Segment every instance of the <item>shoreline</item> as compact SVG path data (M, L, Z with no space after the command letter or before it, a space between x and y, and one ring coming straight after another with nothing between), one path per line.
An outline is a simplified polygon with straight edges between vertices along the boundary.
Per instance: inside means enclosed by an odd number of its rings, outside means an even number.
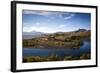
M84 45L83 41L80 42L80 41L75 42L77 41L73 42L58 42L56 43L52 41L53 42L46 43L42 43L44 44L39 43L36 45L31 45L23 46L23 48L30 48L28 47L33 48L42 48L40 49L44 48L48 48L46 49L51 48L60 48L58 49L63 48L74 48L72 49L77 48L78 48L82 46L83 45Z
M79 56L71 56L67 55L63 57L63 58L57 55L52 55L44 57L45 56L35 56L23 57L23 63L32 62L42 62L55 61L66 61L79 60L84 60L91 59L91 57L90 53L84 53Z

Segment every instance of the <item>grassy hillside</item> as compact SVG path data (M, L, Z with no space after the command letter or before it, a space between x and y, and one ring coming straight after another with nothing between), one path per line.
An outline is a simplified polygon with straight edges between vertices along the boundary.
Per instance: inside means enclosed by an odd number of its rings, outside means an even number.
M79 29L78 31L68 32L59 32L51 34L47 34L44 36L34 38L30 39L23 39L23 47L27 47L40 48L75 48L79 47L83 45L83 40L90 40L91 32L90 30L83 30Z

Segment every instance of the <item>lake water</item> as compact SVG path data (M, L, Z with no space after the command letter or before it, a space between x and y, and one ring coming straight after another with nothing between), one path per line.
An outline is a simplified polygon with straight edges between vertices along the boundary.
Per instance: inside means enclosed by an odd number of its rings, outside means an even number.
M74 49L70 48L72 49L68 48L70 49L66 48L62 49L52 49L54 48L50 49L46 49L32 48L23 48L23 55L24 57L31 56L48 56L54 54L52 55L57 55L63 57L68 55L73 56L79 56L84 53L90 53L91 49L91 46L89 41L84 41L84 43L80 48Z

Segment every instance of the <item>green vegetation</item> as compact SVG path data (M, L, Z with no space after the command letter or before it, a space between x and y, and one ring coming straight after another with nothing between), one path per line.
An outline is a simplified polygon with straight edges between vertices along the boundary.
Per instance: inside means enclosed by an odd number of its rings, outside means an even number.
M50 34L43 36L35 38L29 39L23 39L23 47L27 47L40 48L75 48L79 47L83 45L83 40L86 39L90 40L90 31L83 31L85 32L81 31L83 32L62 32L58 33Z
M63 48L67 48L65 49L69 48L71 49L72 47L72 49L81 47L83 45L83 41L85 40L89 40L90 42L90 38L91 34L90 30L86 30L88 31L81 31L67 32L62 32L51 34L47 34L44 36L34 38L30 39L23 39L23 48L27 47L30 48L28 47L37 48L46 48L44 49L51 48L61 48L59 49ZM63 57L63 58L57 55L42 56L35 56L23 57L23 62L36 62L51 61L62 61L77 60L84 60L89 59L91 58L90 53L84 53L79 56L73 56L67 55Z
M61 57L57 56L58 55L53 55L45 57L36 56L24 57L23 56L23 61L24 63L29 62L37 62L50 61L63 61L76 60L86 60L91 58L90 55L91 54L85 53L87 54L83 54L77 57L78 56L65 56L62 60Z

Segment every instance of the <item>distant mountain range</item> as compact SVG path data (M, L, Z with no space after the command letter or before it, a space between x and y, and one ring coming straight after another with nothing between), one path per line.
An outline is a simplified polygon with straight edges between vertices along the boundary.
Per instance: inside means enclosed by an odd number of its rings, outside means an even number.
M50 33L46 33L34 31L30 32L23 32L23 39L30 39L38 37L45 36L51 34L63 34L68 32L62 32ZM75 33L79 32L83 32L88 31L90 30L83 29L79 29L75 31L71 31L71 32L75 32Z
M31 31L33 32L23 32L23 39L29 39L42 36L43 35L45 34L41 32Z

